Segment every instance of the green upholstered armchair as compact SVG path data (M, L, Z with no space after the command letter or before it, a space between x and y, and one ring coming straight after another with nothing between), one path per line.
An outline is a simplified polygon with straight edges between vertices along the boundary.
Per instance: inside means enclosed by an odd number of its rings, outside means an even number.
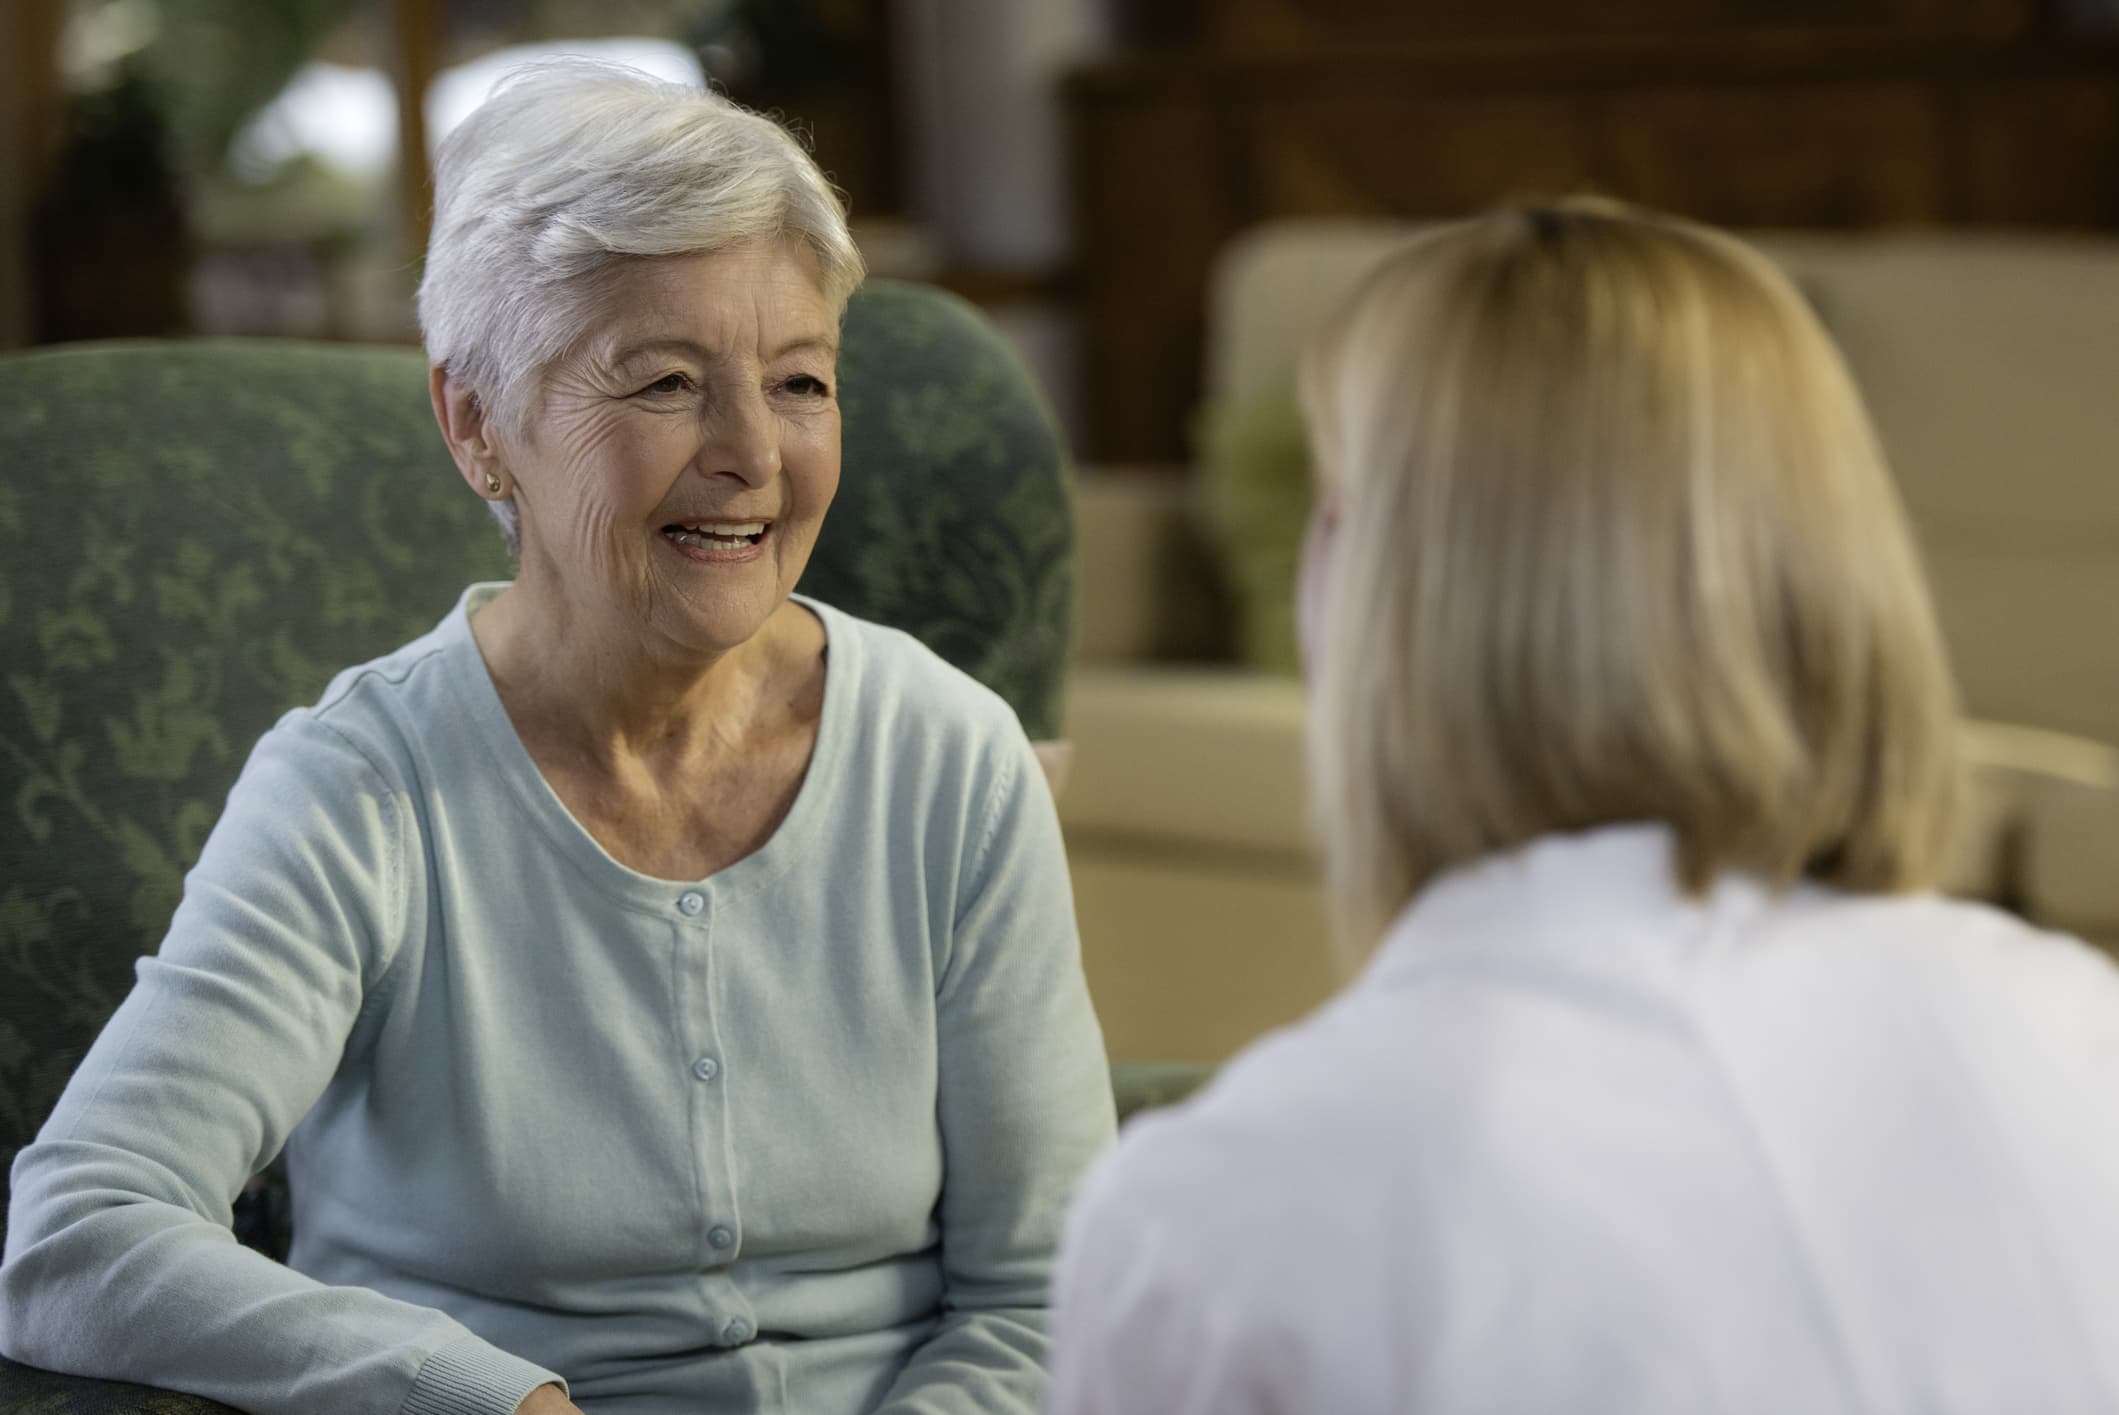
M416 352L259 341L81 345L0 358L0 884L0 1173L35 1132L88 1045L131 985L135 956L156 949L189 869L253 742L286 708L314 701L336 670L377 655L432 627L469 581L507 577L508 560L481 503L465 492L430 420L423 359ZM877 281L855 296L843 338L844 480L802 588L848 611L907 629L1010 700L1033 738L1057 738L1072 589L1073 538L1068 461L1048 408L989 325L962 302L930 289ZM0 1415L221 1410L190 1397L0 1365ZM1119 1068L1123 1109L1175 1095L1191 1077ZM271 1250L275 1215L252 1207L248 1240Z

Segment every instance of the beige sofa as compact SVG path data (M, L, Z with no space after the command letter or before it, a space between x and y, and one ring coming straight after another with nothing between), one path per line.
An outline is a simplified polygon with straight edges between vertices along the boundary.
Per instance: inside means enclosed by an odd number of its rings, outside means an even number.
M2119 746L2119 667L2119 242L1936 234L1864 236L1773 235L1759 238L1803 285L1838 338L1870 403L1920 536L1965 698L1972 801L1950 885L2119 949ZM1074 767L1062 803L1091 984L1115 1054L1214 1060L1319 1002L1336 983L1304 817L1300 685L1225 661L1229 611L1199 513L1199 482L1181 469L1088 469L1082 480L1080 644L1068 705ZM1284 391L1307 332L1409 228L1372 223L1302 223L1261 227L1228 250L1215 275L1205 365L1211 398L1225 403Z

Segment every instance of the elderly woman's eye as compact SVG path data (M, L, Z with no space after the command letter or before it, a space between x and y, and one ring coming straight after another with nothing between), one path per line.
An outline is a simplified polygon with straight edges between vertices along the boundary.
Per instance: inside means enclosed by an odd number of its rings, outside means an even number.
M829 395L831 389L823 380L809 375L798 375L786 381L783 387L789 391L804 397L824 397Z
M640 395L668 395L683 392L692 387L692 381L688 376L680 372L671 372L638 391Z

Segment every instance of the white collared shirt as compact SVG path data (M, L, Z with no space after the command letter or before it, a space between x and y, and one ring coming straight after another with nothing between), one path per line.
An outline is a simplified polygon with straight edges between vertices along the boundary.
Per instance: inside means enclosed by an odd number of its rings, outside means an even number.
M2087 948L1981 906L1939 899L1853 896L1807 885L1779 895L1737 878L1692 901L1673 887L1668 832L1644 825L1548 839L1444 877L1412 903L1359 981L1308 1020L1249 1049L1193 1104L1138 1121L1087 1182L1069 1227L1058 1283L1051 1415L1369 1415L1373 1412L1837 1415L2040 1415L2119 1410L2119 972Z

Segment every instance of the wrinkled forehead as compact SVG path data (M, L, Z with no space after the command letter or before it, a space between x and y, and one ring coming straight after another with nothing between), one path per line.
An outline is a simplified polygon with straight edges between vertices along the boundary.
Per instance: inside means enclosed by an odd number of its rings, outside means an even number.
M598 363L613 363L659 346L682 345L719 359L768 360L799 351L836 357L840 320L822 285L814 258L799 243L777 243L667 256L623 257L599 272L586 295L580 353Z

